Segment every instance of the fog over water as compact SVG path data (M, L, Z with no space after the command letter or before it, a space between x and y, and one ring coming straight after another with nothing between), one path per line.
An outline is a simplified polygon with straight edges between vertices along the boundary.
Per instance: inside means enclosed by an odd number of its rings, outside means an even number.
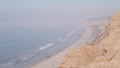
M87 19L92 19L96 18L109 16L119 11L120 11L120 1L118 0L102 0L98 1L94 0L58 0L60 1L54 0L18 0L20 1L14 0L0 0L0 62L3 62L5 59L5 61L22 53L28 53L35 50L35 49L40 48L41 50L54 45L52 44L60 39L67 38L68 38L67 35L70 36L69 39L72 37L73 38L72 34L82 34L82 32L84 29L80 27L81 23L81 21L83 21ZM79 31L73 31L77 28L75 27L79 27ZM57 46L59 47L64 48L63 46Z
M41 14L39 15L35 13L33 15L29 14L24 15L20 14L14 16L10 14L5 18L1 20L0 27L0 62L4 63L5 62L10 60L10 63L16 63L19 60L24 60L28 59L26 57L33 57L31 56L34 52L35 51L39 49L41 54L37 54L41 56L42 56L42 50L46 49L47 48L51 48L51 46L55 46L56 45L56 41L59 41L61 39L65 40L65 37L69 36L67 41L66 42L70 39L69 38L75 31L78 26L80 27L80 20L75 19L68 16L63 16L59 14L58 15L50 14ZM57 46L61 51L60 46L62 49L64 48L70 43L66 44L64 42L60 44L57 44ZM23 54L24 53L28 53L28 55L23 55L22 57L24 58L21 58L21 54ZM81 27L78 34L80 35L82 29ZM19 68L19 64L22 62L20 61L19 61L18 66ZM49 53L49 49L47 49L46 52L48 51L48 53ZM38 57L40 56L34 56L34 58ZM46 54L46 56L50 56L48 55L50 54ZM2 64L2 66L0 65L1 68L3 65L5 64ZM30 58L29 62L32 59ZM13 61L12 59L14 59L14 62ZM23 63L27 63L27 60L26 62ZM45 55L43 55L44 58ZM13 58L16 57L15 59ZM6 64L5 66L7 66ZM10 67L9 65L8 67ZM72 40L71 41L72 43Z

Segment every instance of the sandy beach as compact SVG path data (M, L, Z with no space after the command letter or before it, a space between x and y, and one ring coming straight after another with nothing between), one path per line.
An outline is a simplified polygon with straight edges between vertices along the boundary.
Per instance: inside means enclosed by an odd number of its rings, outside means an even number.
M104 29L108 22L108 19L97 19L99 20L89 21L85 21L82 23L81 24L82 26L85 30L81 37L74 43L72 44L68 47L63 50L55 55L48 58L38 63L33 65L33 66L30 67L33 68L58 68L59 65L66 54L67 53L71 50L75 48L80 47L80 46L85 44L88 43L93 42L91 41L95 40L96 37L99 36L100 33L102 29Z

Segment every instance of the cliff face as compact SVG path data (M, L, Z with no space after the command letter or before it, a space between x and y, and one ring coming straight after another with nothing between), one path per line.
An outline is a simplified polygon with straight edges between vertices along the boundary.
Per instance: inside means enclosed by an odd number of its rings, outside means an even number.
M93 44L85 45L79 48L77 48L68 53L63 60L59 67L60 68L120 68L120 13L119 13L115 15L114 15L111 17L109 26L103 30L102 34L95 40L95 44Z

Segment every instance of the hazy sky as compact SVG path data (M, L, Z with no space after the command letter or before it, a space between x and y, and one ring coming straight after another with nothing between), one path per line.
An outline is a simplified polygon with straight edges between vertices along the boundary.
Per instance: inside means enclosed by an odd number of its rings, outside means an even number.
M120 11L120 0L0 0L0 21L4 22L6 21L10 22L12 20L21 22L19 21L21 21L25 23L26 19L28 24L28 22L37 22L41 21L46 24L43 25L49 24L50 25L55 25L55 26L60 24L63 25L64 23L69 22L79 21L77 20L87 17L91 18L94 17L110 16L115 13ZM61 24L62 22L63 24ZM38 20L40 21L37 21Z
M96 10L100 10L100 9L102 10L107 9L112 10L116 10L120 9L120 0L0 0L0 10L39 10L43 9L48 10L69 10L73 11L73 9L76 10L85 10L89 9Z

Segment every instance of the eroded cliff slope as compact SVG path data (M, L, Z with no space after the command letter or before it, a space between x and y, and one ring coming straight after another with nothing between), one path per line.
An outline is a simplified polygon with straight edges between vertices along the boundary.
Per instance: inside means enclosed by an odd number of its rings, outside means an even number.
M77 48L68 53L63 60L59 66L59 68L120 68L120 13L113 15L110 20L109 23L108 27L105 28L102 33L93 43L86 45L82 46L79 48Z

